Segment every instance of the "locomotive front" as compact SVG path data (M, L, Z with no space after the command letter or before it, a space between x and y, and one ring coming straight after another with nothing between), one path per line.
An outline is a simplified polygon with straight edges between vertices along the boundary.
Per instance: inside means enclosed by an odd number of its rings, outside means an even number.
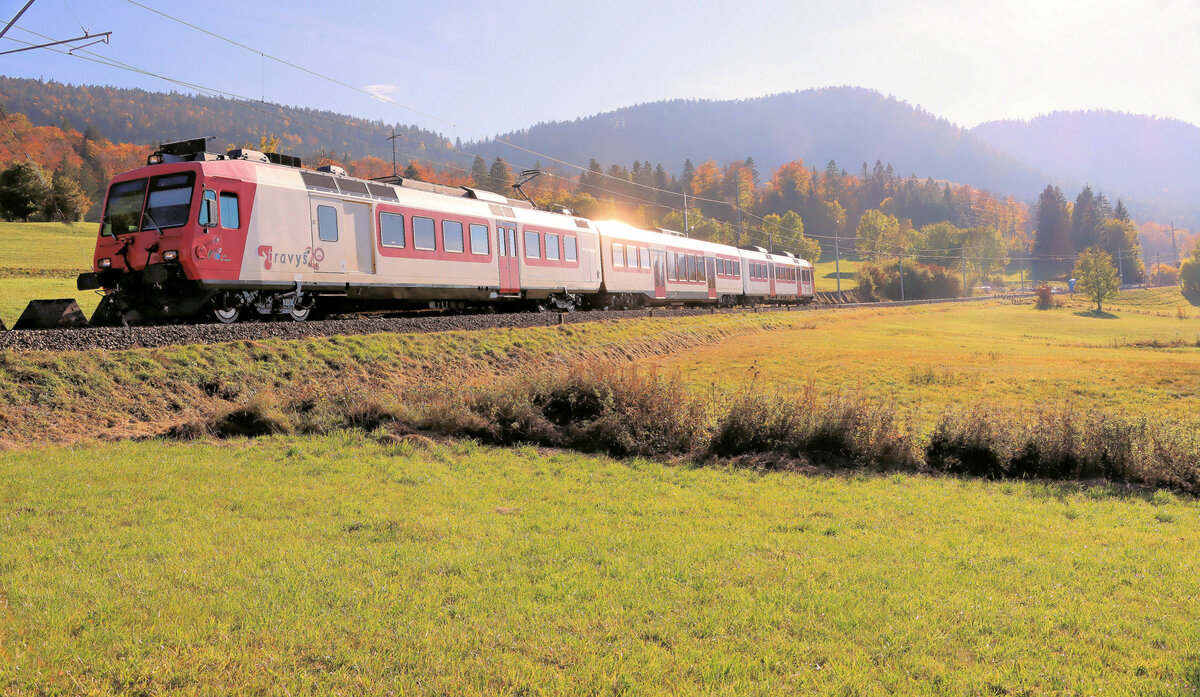
M242 226L236 196L219 200L204 187L204 162L214 156L204 152L204 139L165 145L149 157L147 166L114 177L107 192L93 261L93 271L79 276L76 286L81 290L103 289L105 293L92 324L147 323L194 316L206 310L215 292L202 282L223 271L236 275L242 251L227 243L222 247L219 232L235 232ZM237 234L227 234L228 242L235 242Z

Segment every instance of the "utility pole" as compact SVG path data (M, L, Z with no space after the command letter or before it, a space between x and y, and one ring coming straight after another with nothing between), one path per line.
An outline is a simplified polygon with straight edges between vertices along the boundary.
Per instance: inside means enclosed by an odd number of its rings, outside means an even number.
M1124 250L1118 250L1118 259L1119 283L1119 291L1124 284L1123 265L1123 254Z
M961 249L962 259L962 275L963 297L967 297L969 295L966 276L965 244Z
M1172 255L1174 262L1174 266L1178 267L1180 263L1176 245L1175 227L1172 220L1171 227Z
M1155 277L1155 286L1159 285L1159 283L1161 276L1161 253L1156 254Z
M837 284L837 291L840 297L841 290L840 281L841 280L840 273L840 237L839 230L835 227L835 273Z
M401 134L397 134L394 128L392 128L392 135L386 139L391 140L392 152L393 176L398 177L395 143L397 138L401 137Z
M898 252L899 275L900 285L901 301L905 300L903 268L903 250L902 246Z
M735 205L738 234L738 239L739 245L744 234L741 220L740 197L740 176L735 181Z
M688 209L686 189L682 192L683 198L684 231L684 237L690 237L690 230L688 213Z

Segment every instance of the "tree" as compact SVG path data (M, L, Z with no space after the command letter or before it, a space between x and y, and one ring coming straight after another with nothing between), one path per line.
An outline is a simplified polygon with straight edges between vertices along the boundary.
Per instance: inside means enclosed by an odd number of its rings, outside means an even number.
M1182 261L1179 270L1179 278L1183 288L1183 292L1190 295L1200 294L1200 244L1197 244L1193 249L1190 256Z
M1120 287L1117 271L1110 255L1098 246L1091 246L1081 254L1073 271L1076 279L1075 289L1096 303L1096 313L1102 312L1103 301L1116 295Z
M1122 282L1139 283L1143 280L1144 266L1141 257L1141 248L1138 231L1132 221L1110 218L1100 223L1096 229L1097 244L1103 248L1111 257L1120 259L1118 270L1122 273Z
M897 218L875 209L864 211L857 227L858 248L861 252L883 256L890 256L896 253L897 248L904 249L908 247L906 238L902 234L901 228Z
M9 220L18 220L26 221L32 215L41 210L50 194L50 184L42 169L33 163L17 163L0 173L0 214Z
M1130 221L1131 218L1122 200L1118 198L1114 214L1115 219L1123 221Z
M50 193L47 197L42 209L44 217L48 220L52 220L60 215L68 222L74 222L80 220L90 205L91 201L78 182L62 173L56 173L53 177Z
M472 188L481 189L488 189L489 179L487 162L480 155L476 155L471 168L471 184Z
M410 162L402 172L402 176L407 179L418 180L418 181L422 180L421 174L414 162Z
M1071 240L1073 249L1077 251L1097 244L1096 231L1103 219L1101 207L1103 200L1094 195L1090 186L1085 185L1077 197L1071 213Z
M502 158L497 157L490 166L488 173L489 184L488 189L497 193L504 195L508 195L511 184L511 173L509 167Z
M1048 185L1038 199L1036 216L1037 226L1033 251L1035 256L1040 257L1039 268L1034 272L1041 278L1061 274L1067 267L1065 259L1073 255L1074 251L1071 241L1071 221L1065 198L1061 190L1057 186Z

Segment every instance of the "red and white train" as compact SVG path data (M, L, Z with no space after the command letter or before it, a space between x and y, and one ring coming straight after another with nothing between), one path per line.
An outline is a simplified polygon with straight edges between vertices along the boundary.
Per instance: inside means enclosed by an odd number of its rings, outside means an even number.
M207 315L229 323L248 313L306 320L318 306L327 309L530 306L567 312L579 307L630 307L677 304L805 303L813 299L813 265L790 254L770 254L760 248L737 248L611 221L594 221L562 212L541 211L526 202L475 189L446 187L405 179L378 181L349 177L339 168L301 169L296 158L240 149L222 155L206 152L203 139L163 145L143 167L115 177L108 190L91 272L78 277L79 289L102 289L105 295L93 323L150 322Z

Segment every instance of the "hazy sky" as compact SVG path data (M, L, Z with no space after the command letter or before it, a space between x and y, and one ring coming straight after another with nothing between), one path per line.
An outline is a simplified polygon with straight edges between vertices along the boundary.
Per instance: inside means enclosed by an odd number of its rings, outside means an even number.
M836 84L874 88L968 127L990 119L1027 118L1053 110L1103 108L1200 121L1200 3L1189 1L1031 0L1014 2L869 0L831 2L734 0L655 3L651 0L480 2L137 0L143 4L246 45L254 52L234 46L122 0L37 0L0 45L5 50L21 45L7 37L42 42L24 29L64 40L88 31L113 31L111 44L88 48L99 56L169 78L251 98L328 109L391 122L414 123L466 140L553 120L572 119L628 105L670 98L739 98ZM67 82L184 90L168 81L41 50L0 57L0 73ZM260 51L419 110L422 114L370 97L260 56ZM0 0L4 23L20 9L25 0Z

